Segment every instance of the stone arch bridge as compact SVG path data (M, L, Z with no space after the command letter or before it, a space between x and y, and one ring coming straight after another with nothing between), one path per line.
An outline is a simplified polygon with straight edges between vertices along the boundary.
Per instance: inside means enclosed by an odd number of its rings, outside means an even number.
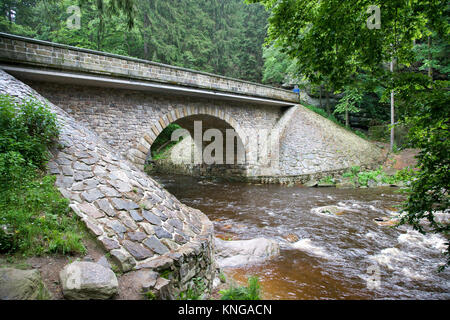
M248 179L272 182L303 181L314 175L323 175L341 171L355 165L368 166L381 161L381 151L375 146L300 105L297 94L286 90L249 82L128 57L0 33L0 68L30 86L43 96L92 130L107 143L141 169L148 158L152 144L165 127L172 123L178 123L193 136L195 120L203 123L201 136L209 129L217 129L225 134L226 129L234 129L236 142L243 150L242 156L235 155L236 162L230 165L220 163L210 164L205 167L220 169L213 172L223 175L237 175Z

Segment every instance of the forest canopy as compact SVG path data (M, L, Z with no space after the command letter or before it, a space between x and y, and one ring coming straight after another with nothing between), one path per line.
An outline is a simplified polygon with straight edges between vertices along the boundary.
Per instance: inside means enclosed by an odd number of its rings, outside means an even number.
M251 81L261 82L263 69L263 43L265 38L268 13L261 4L247 4L242 0L59 0L2 0L0 7L0 31L75 46L135 57ZM79 28L70 28L77 11L70 6L78 6L80 10Z

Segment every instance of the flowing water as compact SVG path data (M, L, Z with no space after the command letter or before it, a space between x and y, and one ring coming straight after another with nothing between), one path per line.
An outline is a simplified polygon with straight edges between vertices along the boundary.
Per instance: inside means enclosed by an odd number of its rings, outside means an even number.
M445 247L445 238L432 234L422 235L407 226L396 228L379 225L372 219L396 215L396 207L405 198L394 188L351 189L286 187L277 185L256 185L218 181L207 181L185 176L153 176L182 202L204 212L214 224L216 236L226 239L248 239L263 237L277 240L282 248L279 256L263 263L224 270L242 284L249 275L259 275L265 298L270 299L450 299L450 269L438 274L437 267L445 261L442 253ZM313 209L325 205L338 205L342 211L337 215L316 213ZM285 240L285 236L291 233L297 235L300 240L292 244Z

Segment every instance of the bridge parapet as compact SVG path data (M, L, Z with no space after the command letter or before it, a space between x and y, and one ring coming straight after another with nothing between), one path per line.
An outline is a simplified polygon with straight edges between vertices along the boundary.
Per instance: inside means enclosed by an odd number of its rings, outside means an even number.
M0 62L10 64L42 68L81 73L95 74L118 78L148 81L194 88L198 88L229 93L292 102L298 102L298 95L290 91L250 82L198 71L162 64L140 59L102 52L18 36L4 33L0 33Z

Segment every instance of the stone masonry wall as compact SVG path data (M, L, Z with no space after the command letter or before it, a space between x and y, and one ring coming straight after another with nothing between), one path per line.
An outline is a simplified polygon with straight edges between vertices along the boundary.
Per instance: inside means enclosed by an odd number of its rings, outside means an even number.
M383 155L380 148L314 112L302 106L298 106L293 114L280 142L280 176L301 176L320 173L335 172L341 171L354 166L369 166L377 163L383 160Z
M203 213L180 203L176 198L131 163L116 153L112 147L60 108L49 102L28 86L0 70L0 94L8 94L20 100L33 96L47 104L52 112L56 114L61 127L59 146L52 151L53 157L48 164L49 172L57 176L56 185L64 197L70 199L70 206L113 259L123 272L138 276L140 280L135 282L138 290L154 290L160 298L173 298L181 291L194 284L194 279L200 277L207 289L211 289L215 271L213 236L213 225ZM171 275L165 278L159 276L162 272Z
M90 128L117 151L139 165L143 165L148 153L151 144L162 130L170 123L184 116L199 114L211 115L226 121L241 136L243 144L249 132L254 129L270 129L277 123L281 112L279 107L236 102L151 94L140 91L115 89L95 87L86 87L43 82L24 81L49 100L71 114L76 120Z
M0 33L0 61L11 63L17 63L44 67L67 71L84 72L130 79L145 80L164 83L246 95L293 102L298 102L298 95L290 91L250 82L202 72L176 67L139 59L85 49L2 33Z

